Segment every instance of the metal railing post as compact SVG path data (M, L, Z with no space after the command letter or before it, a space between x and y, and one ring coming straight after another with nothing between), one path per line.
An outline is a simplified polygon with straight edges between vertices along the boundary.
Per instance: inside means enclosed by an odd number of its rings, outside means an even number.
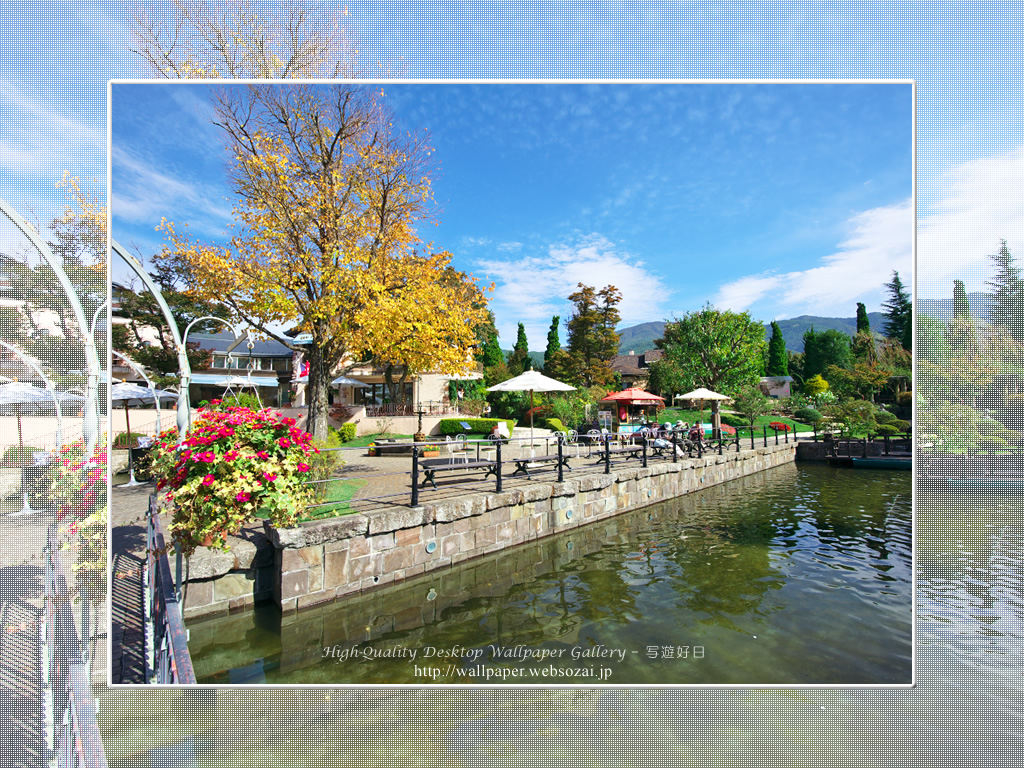
M559 483L563 482L564 478L563 455L563 439L560 434L557 440L558 470L558 481Z
M777 427L776 428L772 428L774 429L775 437L775 445L779 445L778 435L779 437L779 431Z
M763 435L763 447L767 447L767 426L763 425L762 429Z
M643 435L642 440L642 466L647 469L648 466L647 443L647 437Z
M411 506L415 507L419 505L419 454L420 450L419 446L414 446L412 452L412 479L411 502Z
M755 438L753 426L751 425L750 429L751 449L755 449Z
M502 490L502 450L501 452L502 440L500 436L499 437L496 444L496 492L500 493Z
M672 446L672 462L677 464L678 460L677 450L678 452L677 443L677 437L676 432L673 428L670 433L670 437Z
M606 436L603 436L604 442L604 452L605 474L610 474L610 435Z

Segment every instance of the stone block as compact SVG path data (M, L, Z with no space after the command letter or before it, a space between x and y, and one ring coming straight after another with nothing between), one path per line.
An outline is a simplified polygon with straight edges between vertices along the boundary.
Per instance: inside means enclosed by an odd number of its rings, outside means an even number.
M356 514L321 520L306 522L294 528L280 529L265 521L264 526L267 537L277 548L293 547L300 548L367 534L369 522L365 515Z
M391 532L383 533L373 536L367 537L370 545L370 551L374 554L395 548L395 535L393 531Z
M281 602L283 607L284 601L309 593L309 571L305 570L299 570L281 574Z
M235 555L230 551L225 552L205 547L198 547L189 560L188 575L190 580L209 579L221 576L232 570L235 565ZM172 573L174 566L174 557L171 553Z
M281 550L280 563L282 572L286 572L304 569L314 569L320 567L323 561L323 548L321 544L297 549L289 548Z
M497 525L488 525L477 529L475 541L475 550L485 550L495 544L497 535Z
M528 503L550 498L552 494L552 486L547 484L538 484L525 487L522 490L524 503Z
M506 520L497 524L496 537L496 542L504 544L509 544L515 541L515 523L510 520Z
M395 534L396 547L401 548L410 546L419 545L423 540L423 535L424 529L420 527L397 530Z
M349 570L348 575L349 582L354 583L359 583L363 580L373 575L375 571L376 561L375 557L370 555L357 558L350 558L348 565Z
M412 508L396 506L366 514L368 521L368 534L371 538L375 535L407 528L418 527L434 521L425 507Z
M214 598L216 602L228 601L234 598L245 596L252 597L254 584L254 580L244 573L231 573L214 580Z
M201 581L194 581L190 579L188 583L186 595L185 610L196 609L209 606L215 602L214 593L214 580L210 579L206 579Z
M383 572L393 572L399 570L405 569L413 564L413 551L409 548L395 548L382 554L382 566Z
M360 536L351 539L349 545L349 557L352 558L362 557L370 554L371 550L369 541L366 537Z
M323 585L324 589L328 589L335 588L347 581L348 577L347 567L349 552L348 550L339 550L325 553L324 560L324 570Z
M460 551L460 534L453 533L441 540L441 554L445 557L451 557L455 554Z

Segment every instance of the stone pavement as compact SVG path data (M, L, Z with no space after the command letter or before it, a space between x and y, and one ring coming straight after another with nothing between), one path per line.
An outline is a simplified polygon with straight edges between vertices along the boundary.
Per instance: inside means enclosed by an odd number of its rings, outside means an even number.
M119 475L114 477L110 508L111 537L109 542L112 563L111 584L111 682L115 684L145 684L142 571L145 564L146 536L146 513L150 495L156 490L154 482L131 488L120 487L128 476Z

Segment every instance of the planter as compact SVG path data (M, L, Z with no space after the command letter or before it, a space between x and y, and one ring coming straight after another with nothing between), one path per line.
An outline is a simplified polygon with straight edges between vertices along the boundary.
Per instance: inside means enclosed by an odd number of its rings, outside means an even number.
M440 456L440 450L433 450L431 451L425 451L421 454L423 458L435 458Z

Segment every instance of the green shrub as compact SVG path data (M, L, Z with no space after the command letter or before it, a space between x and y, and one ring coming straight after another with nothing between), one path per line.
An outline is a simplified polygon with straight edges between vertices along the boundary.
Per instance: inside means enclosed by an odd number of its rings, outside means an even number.
M992 432L988 436L1000 438L1013 446L1019 442L1021 433L1018 431L1003 428Z
M878 424L893 424L899 419L893 414L884 410L877 410L875 414L875 419Z
M721 413L721 419L722 423L733 427L743 427L748 426L748 421L738 414L732 413Z
M977 448L984 450L998 450L1007 448L1008 446L1006 441L997 437L986 437L979 440L977 444Z
M339 439L341 443L349 442L355 439L357 429L355 423L343 423L337 431L339 435Z
M902 407L909 407L913 405L913 391L906 391L904 392L900 392L897 396L897 404Z
M556 432L563 432L567 431L560 419L552 417L543 420L543 424L546 428Z
M877 435L894 435L899 434L899 430L893 424L880 424L872 431Z
M821 413L815 409L808 407L803 407L794 412L793 419L803 423L814 424L820 421L824 417Z
M517 422L513 419L479 418L450 418L440 420L438 427L441 434L446 435L456 435L468 431L462 426L463 422L469 425L469 432L476 433L488 433L492 431L495 425L504 420L508 427L510 435Z
M117 434L113 441L113 448L122 450L126 449L130 446L134 446L139 438L146 437L144 434L134 432L129 435L126 431L121 433Z
M818 374L806 381L803 387L803 394L809 397L813 397L830 389L829 383Z
M907 433L911 432L912 428L912 424L910 421L902 420L897 419L893 424L897 428L900 433Z
M4 452L2 460L4 464L14 464L27 462L31 463L34 459L33 453L44 449L28 446L11 446Z

